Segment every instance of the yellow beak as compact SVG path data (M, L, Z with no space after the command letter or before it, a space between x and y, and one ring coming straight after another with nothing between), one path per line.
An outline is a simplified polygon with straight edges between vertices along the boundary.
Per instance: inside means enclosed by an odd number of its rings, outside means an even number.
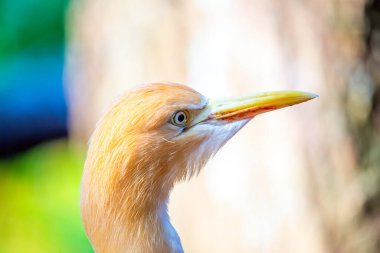
M302 103L317 97L318 95L310 93L298 91L277 91L273 92L268 92L260 93L249 96L240 97L236 98L217 101L211 101L210 105L211 113L208 118L217 120L234 121L253 118L259 114Z
M193 125L202 122L211 120L212 121L216 120L217 121L232 122L246 119L250 119L260 114L301 103L312 99L318 97L318 95L310 93L298 91L277 91L273 92L265 92L252 95L229 99L213 101L210 102L200 115L194 119Z

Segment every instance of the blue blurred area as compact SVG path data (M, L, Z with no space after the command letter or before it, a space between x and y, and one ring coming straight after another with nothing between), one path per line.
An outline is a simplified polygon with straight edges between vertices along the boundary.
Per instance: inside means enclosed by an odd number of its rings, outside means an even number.
M66 103L63 94L62 76L63 74L63 50L59 48L53 50L52 54L36 57L29 54L20 55L5 64L2 64L0 71L0 79L2 83L0 87L0 154L7 155L27 148L42 141L67 135L67 112Z
M68 4L66 0L0 0L0 138L0 156L16 153L43 141L67 135L67 106L64 98L63 85L64 47L65 47L64 24L65 9Z

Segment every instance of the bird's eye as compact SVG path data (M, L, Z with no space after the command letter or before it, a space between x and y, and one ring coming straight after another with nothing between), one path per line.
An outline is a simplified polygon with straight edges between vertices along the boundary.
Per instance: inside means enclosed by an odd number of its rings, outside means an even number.
M178 111L174 113L171 119L171 123L176 126L185 126L189 119L189 112L187 111Z

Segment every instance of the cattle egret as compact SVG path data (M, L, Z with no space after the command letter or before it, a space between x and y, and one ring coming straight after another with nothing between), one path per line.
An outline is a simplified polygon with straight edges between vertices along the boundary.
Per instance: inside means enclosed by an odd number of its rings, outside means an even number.
M307 101L318 96L310 93L295 91L266 92L232 99L210 100L188 86L172 83L156 83L141 85L129 91L116 101L100 120L91 138L83 173L81 195L81 213L87 235L95 251L99 253L117 253L121 252L144 253L178 253L183 251L179 237L170 222L167 210L168 198L173 185L180 180L188 179L195 175L218 150L249 121L256 115Z

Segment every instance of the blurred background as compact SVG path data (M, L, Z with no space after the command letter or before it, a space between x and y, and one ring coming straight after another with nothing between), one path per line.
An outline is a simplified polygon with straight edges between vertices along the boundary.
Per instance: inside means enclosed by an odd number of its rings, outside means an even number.
M319 99L294 107L257 117L227 144L195 179L177 186L173 192L169 208L173 223L181 237L185 252L302 252L323 253L380 252L380 1L376 0L249 0L190 1L172 0L104 0L0 0L0 201L0 252L93 252L81 224L79 210L79 185L88 140L98 118L115 96L138 83L168 81L188 84L208 97L217 98L269 90L299 89L320 94Z

